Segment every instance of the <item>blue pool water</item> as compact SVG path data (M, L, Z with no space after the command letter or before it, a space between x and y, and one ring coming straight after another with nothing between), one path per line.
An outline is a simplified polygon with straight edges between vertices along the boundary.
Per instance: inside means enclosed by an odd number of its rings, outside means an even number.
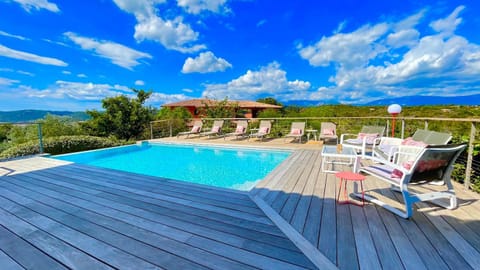
M53 158L79 163L143 174L214 186L243 190L250 190L258 180L262 179L287 157L291 154L287 151L257 150L250 149L210 147L186 145L150 144L142 144L71 154L54 156Z

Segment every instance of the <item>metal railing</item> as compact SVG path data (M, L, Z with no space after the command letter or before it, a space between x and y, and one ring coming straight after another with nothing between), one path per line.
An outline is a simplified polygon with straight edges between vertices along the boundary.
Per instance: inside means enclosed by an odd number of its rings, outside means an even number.
M459 162L465 165L465 173L464 186L467 190L471 188L471 181L473 172L480 176L480 162L474 161L474 148L475 144L480 144L479 133L476 126L480 123L480 119L458 118L405 117L397 117L394 131L397 137L404 138L410 136L418 129L426 129L451 133L453 138L452 142L467 142L468 145L466 157L459 158ZM383 125L387 128L385 136L390 136L392 129L392 118L388 117L284 117L282 118L248 118L249 124L249 128L256 128L261 120L272 120L272 130L269 136L276 137L281 137L289 132L291 123L295 121L301 121L306 123L306 129L315 130L319 131L321 122L333 122L337 124L337 134L350 133L358 133L363 125ZM150 124L150 130L151 138L171 137L187 128L188 123L183 120L178 120L171 119L167 120L153 121ZM235 120L245 120L245 118L221 118L225 121L224 128L224 132L231 132L235 129ZM207 129L216 118L201 118L204 123L204 129Z

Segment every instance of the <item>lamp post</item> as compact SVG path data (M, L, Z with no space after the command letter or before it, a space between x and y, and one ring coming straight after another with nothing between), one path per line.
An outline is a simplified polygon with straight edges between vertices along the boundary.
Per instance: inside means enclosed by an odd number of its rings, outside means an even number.
M388 107L387 109L388 113L392 115L392 129L391 136L394 137L395 128L395 124L396 116L400 113L402 109L400 105L398 104L393 104L389 106Z

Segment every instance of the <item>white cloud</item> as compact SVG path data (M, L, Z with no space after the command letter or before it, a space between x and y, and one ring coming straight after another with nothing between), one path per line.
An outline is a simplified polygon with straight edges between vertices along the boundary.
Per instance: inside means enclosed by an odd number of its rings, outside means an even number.
M76 77L81 78L87 78L87 75L82 73L76 75L78 76Z
M61 74L70 75L71 73L72 72L65 70L61 72L63 73Z
M199 33L194 31L191 26L183 22L183 17L177 17L172 20L167 20L158 16L156 10L156 5L166 2L163 0L114 0L118 7L124 11L133 14L137 21L135 28L134 38L139 42L146 40L150 40L158 42L168 49L188 53L195 52L206 48L205 45L199 44L195 44L199 37Z
M301 81L297 80L293 81L287 81L286 72L280 68L280 66L277 62L273 62L266 66L261 67L259 71L253 71L249 70L243 75L236 79L224 84L207 84L205 90L202 95L206 97L221 99L227 97L233 99L254 99L258 96L263 94L276 95L298 95L298 92L306 92L311 86L309 82Z
M99 40L91 39L93 38L83 37L71 32L67 32L63 34L82 48L82 49L95 52L96 55L110 60L113 64L132 70L132 68L140 64L139 60L145 58L151 59L152 57L150 54L138 51L117 43L111 41Z
M461 22L462 22L462 18L458 17L460 12L466 7L462 6L458 6L447 18L441 19L440 19L431 23L430 26L436 31L444 34L448 36L452 35L453 33Z
M267 20L265 19L260 20L258 23L257 21L256 27L260 27L267 23Z
M182 18L178 17L173 20L164 20L156 15L141 21L135 26L135 32L134 37L137 41L150 40L156 41L162 44L167 49L179 51L185 53L195 52L204 49L206 45L196 44L191 44L198 39L199 34L191 29L189 25L182 22Z
M21 5L23 9L29 12L33 9L38 10L45 9L52 12L56 13L60 12L60 10L56 4L52 3L47 0L11 0Z
M416 27L424 19L426 14L424 10L397 22L387 23L383 22L373 26L366 25L351 33L341 33L328 37L324 37L314 45L299 48L299 55L309 61L312 66L326 66L331 64L335 71L329 80L333 85L319 87L317 91L305 93L304 98L322 100L340 100L346 103L363 103L387 96L432 95L454 95L462 93L480 91L480 45L471 43L463 37L455 35L455 31L461 23L462 19L458 17L464 7L460 6L444 19L437 19L429 24L438 34L422 34ZM349 44L344 43L354 37L358 38L361 32L364 36L363 41L353 41Z
M18 80L14 80L6 78L4 78L0 77L0 85L8 86L11 85L18 83L20 82Z
M44 89L36 89L26 85L20 85L17 87L10 86L19 83L18 81L2 78L0 76L0 86L4 85L9 86L7 91L0 91L0 100L12 100L11 104L0 104L0 109L10 110L13 109L26 109L30 108L47 109L55 108L57 110L76 110L97 109L101 108L101 103L102 99L121 95L125 95L132 99L137 96L129 87L121 85L116 85L88 82L89 83L66 81L58 80L52 85ZM192 98L182 94L169 94L154 92L147 101L147 105L158 106L164 103L189 99Z
M22 40L29 40L28 38L21 36L12 34L2 31L0 31L0 35L8 37L17 39Z
M226 0L177 0L177 5L185 9L188 13L194 14L198 14L203 11L210 11L215 13L219 13L228 11L229 10L225 7L225 3L228 1Z
M135 85L140 86L144 86L145 84L145 82L141 80L136 80L134 83Z
M334 62L342 63L341 65L353 66L364 65L371 59L385 52L385 48L376 42L388 32L388 25L385 23L381 23L373 26L366 25L351 33L339 33L329 37L324 37L319 41L316 44L304 47L302 46L299 47L299 53L301 57L309 61L312 66L327 66Z
M201 73L208 73L213 72L224 71L228 68L232 68L232 65L224 59L215 56L211 51L207 51L199 54L196 58L190 58L192 57L187 58L184 64L182 69L182 73L192 73L196 72Z
M0 56L2 56L26 61L33 62L46 65L62 66L66 66L69 65L61 60L55 58L45 57L25 52L12 49L9 48L2 45L0 45Z

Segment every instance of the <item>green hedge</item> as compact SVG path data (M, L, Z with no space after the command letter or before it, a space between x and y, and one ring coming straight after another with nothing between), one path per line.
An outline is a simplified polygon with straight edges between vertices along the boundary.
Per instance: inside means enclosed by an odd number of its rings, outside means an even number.
M126 142L114 140L108 138L80 135L82 136L62 136L45 138L43 142L44 148L44 152L54 155L88 150L116 146L126 144ZM0 159L7 159L24 156L39 154L39 144L37 140L13 146L0 153Z

